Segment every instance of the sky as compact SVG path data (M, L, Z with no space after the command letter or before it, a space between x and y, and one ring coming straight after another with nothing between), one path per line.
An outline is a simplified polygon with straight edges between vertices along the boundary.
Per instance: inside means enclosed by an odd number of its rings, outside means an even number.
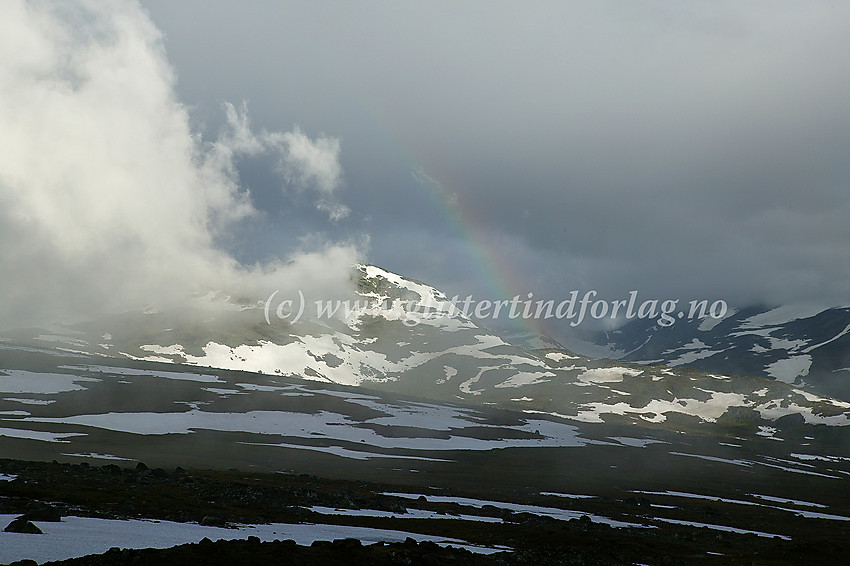
M615 301L636 289L642 298L722 299L732 305L816 302L850 305L850 4L824 1L680 2L294 2L163 0L57 3L12 1L3 3L4 38L0 39L0 255L3 261L0 316L20 322L32 318L34 302L43 310L91 312L180 299L181 293L218 284L257 294L284 283L334 294L348 264L360 259L436 286L451 296L565 298L573 289Z

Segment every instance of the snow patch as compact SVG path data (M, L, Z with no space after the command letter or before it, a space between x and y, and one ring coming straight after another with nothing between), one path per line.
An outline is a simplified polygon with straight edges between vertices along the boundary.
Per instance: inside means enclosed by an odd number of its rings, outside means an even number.
M126 458L117 456L110 454L103 454L91 452L87 453L62 453L63 456L77 457L104 460L131 461L135 461L131 458Z
M783 540L792 540L790 536L737 528L727 526L689 521L658 517L654 517L654 520L673 524L697 527L728 532L733 532L739 534L752 534L760 537L773 538L779 538Z
M738 312L735 308L730 308L723 317L719 318L714 318L710 316L703 319L698 327L698 330L703 331L710 331L721 322L727 318L732 316Z
M577 376L578 380L585 383L611 383L624 381L625 376L633 377L641 374L644 370L622 367L609 367L607 368L595 368L587 370Z
M574 359L579 359L579 356L575 356L566 354L562 352L548 352L544 357L549 359L557 363L562 361Z
M31 372L23 370L0 370L0 393L9 393L18 394L22 393L39 394L55 394L65 392L82 390L86 389L80 382L98 382L98 379L62 373L49 373Z
M15 398L10 397L2 399L6 401L15 402L28 405L48 405L56 402L52 399L48 400L39 399L23 398Z
M799 304L797 305L785 305L750 317L742 321L738 327L743 329L760 328L768 326L776 326L788 323L794 320L809 318L818 314L824 310L822 306Z
M711 398L705 402L694 399L681 399L675 398L671 401L658 399L653 399L646 405L642 407L634 407L625 402L620 402L613 404L607 404L598 402L585 404L577 416L581 420L589 422L604 422L599 415L612 414L624 416L628 414L637 414L652 422L663 422L666 418L665 413L669 412L680 413L695 416L707 422L713 422L727 411L730 406L748 406L744 395L736 393L728 393L712 392Z
M804 346L808 343L806 340L794 340L772 337L774 336L769 336L768 338L771 344L771 350L783 350L792 351Z
M698 360L710 357L721 352L722 351L706 349L704 350L687 352L678 357L677 359L667 362L667 365L672 367L692 363Z
M127 376L145 376L175 380L190 381L206 383L226 383L217 376L206 374L200 374L189 372L177 372L118 367L95 365L80 365L78 366L60 366L60 369L67 369L79 371L84 371L92 373L100 373L114 376L118 375ZM171 362L171 360L166 360L166 362Z
M519 387L547 382L546 377L556 377L555 373L548 372L519 372L509 378L503 382L495 385L496 388Z
M462 506L478 508L490 506L516 513L526 513L553 518L559 520L568 521L572 519L579 519L585 515L593 521L615 527L632 527L645 528L645 525L620 521L601 516L579 511L550 507L477 499L472 498L392 492L384 492L382 495L411 499L417 499L424 496L429 502L440 503L455 503Z
M810 352L815 349L830 343L840 338L850 332L850 323L847 327L834 337L830 339L812 346L802 351L806 353Z
M778 360L766 366L765 370L767 374L778 380L789 384L794 382L797 377L803 377L808 375L812 362L812 357L805 354Z
M474 546L458 539L400 531L340 525L275 523L254 525L238 525L236 529L204 526L193 523L182 523L160 520L119 520L69 516L58 522L40 522L39 526L44 534L37 536L19 533L0 533L0 562L8 563L28 558L40 563L104 553L112 547L129 548L168 548L182 544L198 542L204 537L214 540L244 539L252 535L264 542L291 539L300 545L308 545L317 540L331 540L356 537L366 544L382 541L391 542L402 542L408 537L421 541L431 541L441 545L449 545L465 548L473 552L490 553L505 549ZM2 514L0 519L5 525L18 515Z
M0 436L7 437L58 443L67 443L71 442L67 438L79 436L85 436L85 434L77 433L57 433L0 427Z

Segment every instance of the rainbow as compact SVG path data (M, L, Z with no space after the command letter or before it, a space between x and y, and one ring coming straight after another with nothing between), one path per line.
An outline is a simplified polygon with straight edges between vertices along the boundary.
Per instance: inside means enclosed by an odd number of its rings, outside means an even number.
M454 236L465 244L466 252L480 279L485 283L490 297L481 297L493 300L509 300L518 294L521 302L527 300L528 291L523 281L513 275L514 271L500 250L495 247L493 238L487 237L487 231L478 223L473 211L474 207L464 201L461 195L446 188L444 184L425 172L423 166L418 166L411 170L417 186L421 187L436 210L449 221ZM510 320L504 312L499 318L502 324L508 323L512 331L544 336L548 334L543 325L543 321L533 317L529 318L519 317ZM532 301L540 299L536 297Z
M373 104L357 97L353 102L382 137L395 154L391 157L404 164L416 181L415 186L421 190L424 198L447 223L455 238L464 244L469 262L478 279L482 282L490 295L480 299L499 300L509 300L518 294L521 300L527 300L528 284L512 274L516 271L508 263L503 252L497 248L494 241L476 219L474 212L474 203L466 203L458 192L447 189L444 183L427 173L412 151L401 151L405 146L394 131L383 113L379 113ZM504 312L499 321L507 325L511 332L547 336L551 334L546 328L542 319L520 317L510 320ZM533 297L535 302L543 297Z

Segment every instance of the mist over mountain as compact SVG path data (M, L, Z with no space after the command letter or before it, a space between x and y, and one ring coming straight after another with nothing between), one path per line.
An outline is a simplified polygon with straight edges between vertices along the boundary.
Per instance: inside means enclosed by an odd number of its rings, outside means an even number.
M297 127L285 132L252 129L246 109L225 103L220 110L226 121L212 140L200 137L192 128L187 110L174 91L177 74L166 58L161 35L139 4L124 1L105 7L89 3L37 4L10 2L3 5L1 17L14 32L3 35L0 62L0 155L0 259L5 267L0 282L0 326L7 327L72 320L130 309L172 307L215 288L227 288L229 292L254 294L271 287L306 288L334 297L346 292L347 270L361 252L360 242L308 238L282 247L278 256L264 264L239 263L227 249L240 227L264 215L254 206L250 190L240 184L237 160L264 154L274 160L280 189L305 195L333 221L347 212L335 197L342 177L339 140L331 137L310 138Z

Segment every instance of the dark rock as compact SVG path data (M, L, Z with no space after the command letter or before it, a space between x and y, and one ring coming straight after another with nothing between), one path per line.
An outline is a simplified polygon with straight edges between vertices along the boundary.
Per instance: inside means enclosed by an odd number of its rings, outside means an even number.
M204 516L201 521L200 525L204 526L225 527L226 525L226 521L220 517L214 516Z
M149 469L144 463L140 461L137 465L135 469L140 472L145 471L147 471Z
M430 552L439 552L441 549L439 545L432 541L420 541L419 546L422 550Z
M26 505L24 517L31 521L60 522L62 516L60 510L51 505L40 501L32 501Z
M355 538L347 538L343 539L337 539L332 542L333 547L340 549L348 549L359 548L363 545L360 540Z
M32 534L44 534L38 527L28 520L24 515L13 520L4 530L6 532L10 532Z
M725 426L745 427L755 428L762 420L760 413L750 407L729 407L717 420L716 422Z

